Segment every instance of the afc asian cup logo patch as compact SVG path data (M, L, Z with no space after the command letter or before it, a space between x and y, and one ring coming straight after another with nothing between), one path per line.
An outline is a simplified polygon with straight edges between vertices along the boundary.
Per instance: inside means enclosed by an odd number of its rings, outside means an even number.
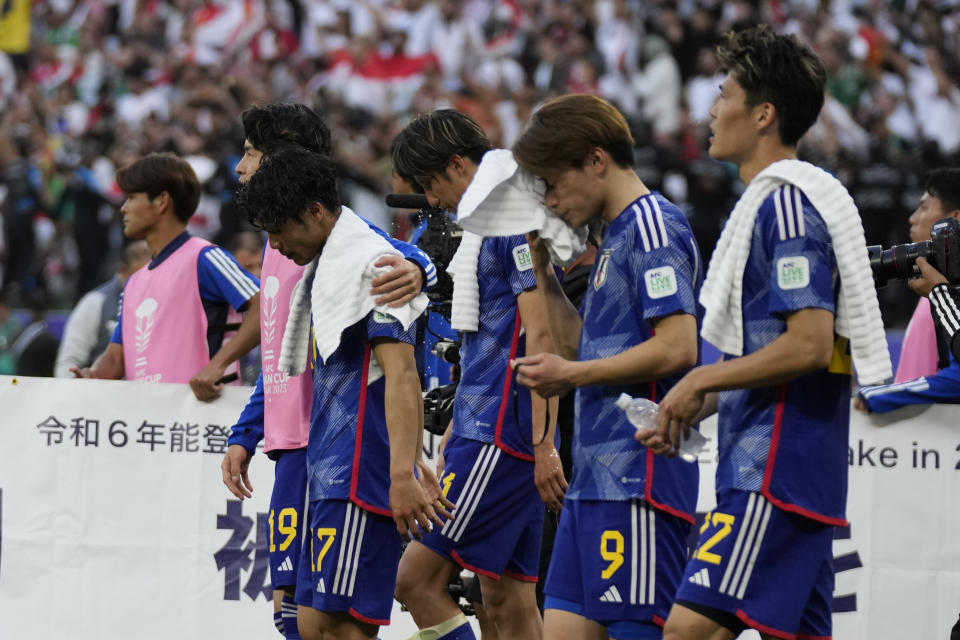
M604 284L606 282L609 262L611 254L611 251L607 250L603 251L597 263L593 284L595 290L599 290Z
M810 282L810 271L808 259L804 256L794 256L779 259L776 264L777 278L778 285L780 289L785 290L800 289L808 286Z
M677 280L674 268L670 266L663 266L653 269L647 270L644 274L644 280L647 294L650 299L657 299L676 294L678 290Z

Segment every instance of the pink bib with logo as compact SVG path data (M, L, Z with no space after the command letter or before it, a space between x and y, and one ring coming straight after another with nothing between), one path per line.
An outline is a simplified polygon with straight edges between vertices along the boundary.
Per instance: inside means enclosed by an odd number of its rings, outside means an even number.
M302 276L304 269L268 246L265 250L261 275L261 294L260 317L262 366L264 397L264 451L292 449L306 447L309 435L309 422L312 398L312 374L310 370L298 376L290 377L278 369L281 345L289 312L292 290Z
M122 336L126 379L148 382L186 383L210 361L207 342L207 319L199 293L197 263L201 250L211 244L193 236L154 269L142 268L130 277L125 287L122 308Z

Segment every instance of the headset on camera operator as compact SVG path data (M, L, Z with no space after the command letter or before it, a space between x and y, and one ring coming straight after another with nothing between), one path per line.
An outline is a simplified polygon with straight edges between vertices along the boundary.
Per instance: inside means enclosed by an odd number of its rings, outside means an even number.
M932 327L926 331L933 331L936 344L936 370L909 377L899 376L903 366L898 367L898 376L893 384L861 388L857 395L854 406L862 411L882 413L913 404L946 403L960 403L960 337L960 295L955 288L960 284L960 169L941 169L930 172L919 207L910 218L912 239L923 238L929 225L929 239L892 247L883 251L876 247L870 247L871 263L878 286L883 286L889 278L908 278L907 283L913 291L929 300L929 312L926 308L927 299L921 301L908 327L900 357L920 360L928 355L916 351L931 340L917 334L920 321L931 319L920 314L927 313L932 315Z

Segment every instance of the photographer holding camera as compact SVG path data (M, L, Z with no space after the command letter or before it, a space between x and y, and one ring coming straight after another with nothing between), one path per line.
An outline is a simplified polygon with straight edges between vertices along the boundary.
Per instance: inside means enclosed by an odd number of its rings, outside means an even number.
M958 252L960 209L960 169L935 169L928 174L924 191L917 209L910 217L910 233L913 244L896 246L883 252L883 257L876 259L877 251L873 252L873 264L878 285L882 286L891 277L898 278L907 277L910 288L922 296L905 334L894 384L860 388L854 404L857 409L870 413L884 413L908 405L938 403L960 403L960 372L957 365L960 354L960 296L950 283L956 285Z

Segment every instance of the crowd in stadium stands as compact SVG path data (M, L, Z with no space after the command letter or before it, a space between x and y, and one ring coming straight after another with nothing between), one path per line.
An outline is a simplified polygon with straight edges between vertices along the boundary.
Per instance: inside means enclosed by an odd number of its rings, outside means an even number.
M170 150L190 161L205 189L189 231L225 246L245 228L231 199L237 181L233 170L242 144L239 113L254 102L293 101L313 105L331 127L345 202L374 222L403 236L406 224L382 203L390 184L389 143L414 114L450 105L481 122L495 146L510 147L537 104L547 97L568 92L595 93L612 101L627 115L636 140L636 168L644 181L684 207L705 256L710 255L722 222L742 188L733 169L706 156L707 114L721 77L712 49L720 33L760 23L800 36L822 57L829 73L827 101L819 122L800 144L801 156L837 174L858 202L869 245L907 242L907 218L921 192L924 172L934 167L960 165L960 3L956 0L766 0L657 0L47 0L13 0L0 4L0 201L3 298L0 302L0 344L7 331L6 307L70 307L85 293L111 278L123 249L114 171L149 152ZM886 323L903 325L915 301L903 285L892 285L880 294Z

